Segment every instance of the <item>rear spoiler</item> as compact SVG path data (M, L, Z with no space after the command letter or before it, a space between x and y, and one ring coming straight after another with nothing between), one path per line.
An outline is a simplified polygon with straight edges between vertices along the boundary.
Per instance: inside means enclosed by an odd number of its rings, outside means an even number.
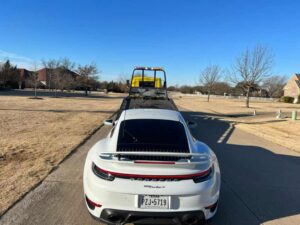
M130 155L133 156L164 156L183 157L193 157L193 160L189 159L185 159L188 161L177 161L171 163L174 164L206 164L208 160L209 161L215 160L210 156L211 155L200 153L184 153L164 152L99 152L99 155L100 159L105 160L110 160L116 162L132 163L136 163L137 161L150 162L152 162L149 160L150 161L144 160L122 160L121 157ZM158 161L162 163L158 163L156 164L169 164L167 163L163 163L164 162L170 162L168 161ZM159 162L157 161L152 161L154 162Z

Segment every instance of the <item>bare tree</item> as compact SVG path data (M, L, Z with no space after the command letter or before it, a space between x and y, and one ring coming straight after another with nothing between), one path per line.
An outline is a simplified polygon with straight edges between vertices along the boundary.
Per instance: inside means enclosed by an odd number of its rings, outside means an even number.
M221 95L230 94L232 90L232 88L227 82L223 81L224 82L216 82L214 85L213 89L213 93L217 95Z
M10 67L10 64L8 59L5 63L1 63L0 68L0 87L4 87L6 86L7 78L8 76L6 66L7 68L7 64L9 64Z
M18 88L21 89L22 89L22 85L25 80L25 72L24 70L20 71L22 70L17 70L15 74L15 80L16 80L18 84Z
M123 73L119 75L118 78L118 82L125 83L126 85L127 81L128 80L129 80L130 75L128 75L124 73Z
M0 89L3 84L3 79L4 81L3 76L3 64L4 63L0 62Z
M98 72L96 65L92 64L88 65L79 65L76 71L79 75L79 80L78 78L79 84L85 91L85 95L88 96L88 91L90 91L93 85L97 79L96 75Z
M1 65L0 70L0 87L3 86L5 88L8 84L11 81L15 81L17 76L19 72L18 73L17 67L12 65L8 59L6 62Z
M32 78L34 85L34 98L38 98L37 96L37 92L38 76L36 62L35 62L33 67L33 71L31 73Z
M60 62L59 60L51 59L47 61L43 60L42 63L43 65L46 69L46 74L47 78L46 78L48 82L49 91L54 88L55 92L55 97L57 97L57 91L59 80L59 72Z
M59 76L59 87L62 91L66 89L71 89L74 85L75 81L75 77L72 76L71 71L73 71L75 68L76 64L73 62L72 62L67 58L62 58L64 59L60 59Z
M199 81L201 85L203 85L207 91L208 95L207 96L207 100L209 103L210 97L210 95L214 87L214 86L219 80L221 76L221 70L219 66L215 65L211 65L202 70L200 73Z
M33 89L34 90L34 94L33 99L39 99L37 95L37 90L39 82L39 78L37 70L37 65L35 61L31 67L30 71L26 76L26 85L27 85Z
M274 56L270 52L267 47L258 44L251 50L247 49L237 58L235 63L233 66L233 70L229 77L232 82L236 84L243 83L243 88L246 93L246 107L249 108L249 102L251 89L256 85L260 84L263 80L269 77L272 69L274 60Z
M128 88L127 81L130 79L128 78L129 76L123 73L124 74L120 74L118 78L118 83L120 90L120 91L124 93L129 91L129 86Z
M270 97L276 97L278 98L282 96L283 94L283 89L286 83L287 82L286 77L282 76L272 76L268 78L263 82L263 85L261 86L267 90Z

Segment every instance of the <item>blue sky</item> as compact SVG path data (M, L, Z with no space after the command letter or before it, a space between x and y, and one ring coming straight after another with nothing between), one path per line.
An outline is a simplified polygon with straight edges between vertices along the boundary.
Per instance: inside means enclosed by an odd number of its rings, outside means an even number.
M274 74L287 75L300 71L300 19L299 14L300 2L296 0L275 1L261 0L241 1L189 0L182 1L170 0L118 0L57 1L10 0L1 2L0 25L0 60L10 59L20 67L29 67L43 59L67 57L76 62L82 64L95 62L101 71L101 80L108 80L117 79L120 74L130 74L135 65L156 66L162 66L167 70L169 84L195 84L198 80L200 70L210 64L218 64L223 67L230 67L237 55L247 47L252 48L257 42L266 45L273 51L275 58Z

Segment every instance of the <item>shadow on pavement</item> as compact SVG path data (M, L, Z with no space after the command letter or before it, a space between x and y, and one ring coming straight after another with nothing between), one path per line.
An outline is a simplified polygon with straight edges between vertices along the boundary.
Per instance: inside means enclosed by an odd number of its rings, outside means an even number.
M257 137L242 131L234 132L235 128L228 122L222 121L198 112L181 112L186 120L192 120L198 123L197 127L191 130L192 134L199 140L204 142L210 146L215 152L219 160L222 177L222 182L220 203L217 215L209 224L218 224L222 225L231 224L260 224L265 222L295 215L300 214L300 157L276 154L268 149L247 144L255 144ZM228 143L229 138L234 134L234 144ZM226 137L223 136L226 132Z

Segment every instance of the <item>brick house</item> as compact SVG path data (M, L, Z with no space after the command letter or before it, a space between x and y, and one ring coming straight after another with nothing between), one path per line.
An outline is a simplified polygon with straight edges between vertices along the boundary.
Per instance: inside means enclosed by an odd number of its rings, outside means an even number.
M56 74L60 76L58 77L64 76L63 79L59 80L58 83L65 83L67 84L75 81L79 75L71 70L67 70L62 74L61 70L54 71L50 71L52 70L47 68L43 68L41 69L36 71L37 74L38 88L50 88L51 86L52 90L55 87L54 80L55 79L54 74ZM18 89L29 88L33 88L34 86L34 71L31 71L23 68L19 68L18 67L16 76L15 76L13 81L10 81L10 86L14 88L20 88ZM63 84L61 84L56 87L61 89L62 85Z
M60 74L61 76L61 72L60 70L45 68L43 68L37 71L37 73L39 82L46 88L54 88L55 86L54 80L55 78L54 74ZM64 78L65 79L57 82L62 83L63 81L68 83L73 81L76 80L79 75L73 71L69 70L65 70L64 74L63 72Z
M24 88L32 88L34 85L34 72L23 68L18 68L18 75L17 80L19 88L19 89ZM44 86L45 88L46 80L46 76L44 71L43 71L44 69L37 71L38 73L38 86L42 87Z
M284 96L288 96L296 98L300 95L300 74L294 74L291 78L287 83L283 89L284 91Z
M49 73L49 69L45 68L43 68L37 71L38 79L40 82L41 83L46 87L49 82L49 75L47 77L47 73L48 75Z
M16 70L18 70L18 75L16 79L18 83L18 87L19 89L27 87L31 87L30 80L31 82L32 73L33 72L23 68L20 68Z

